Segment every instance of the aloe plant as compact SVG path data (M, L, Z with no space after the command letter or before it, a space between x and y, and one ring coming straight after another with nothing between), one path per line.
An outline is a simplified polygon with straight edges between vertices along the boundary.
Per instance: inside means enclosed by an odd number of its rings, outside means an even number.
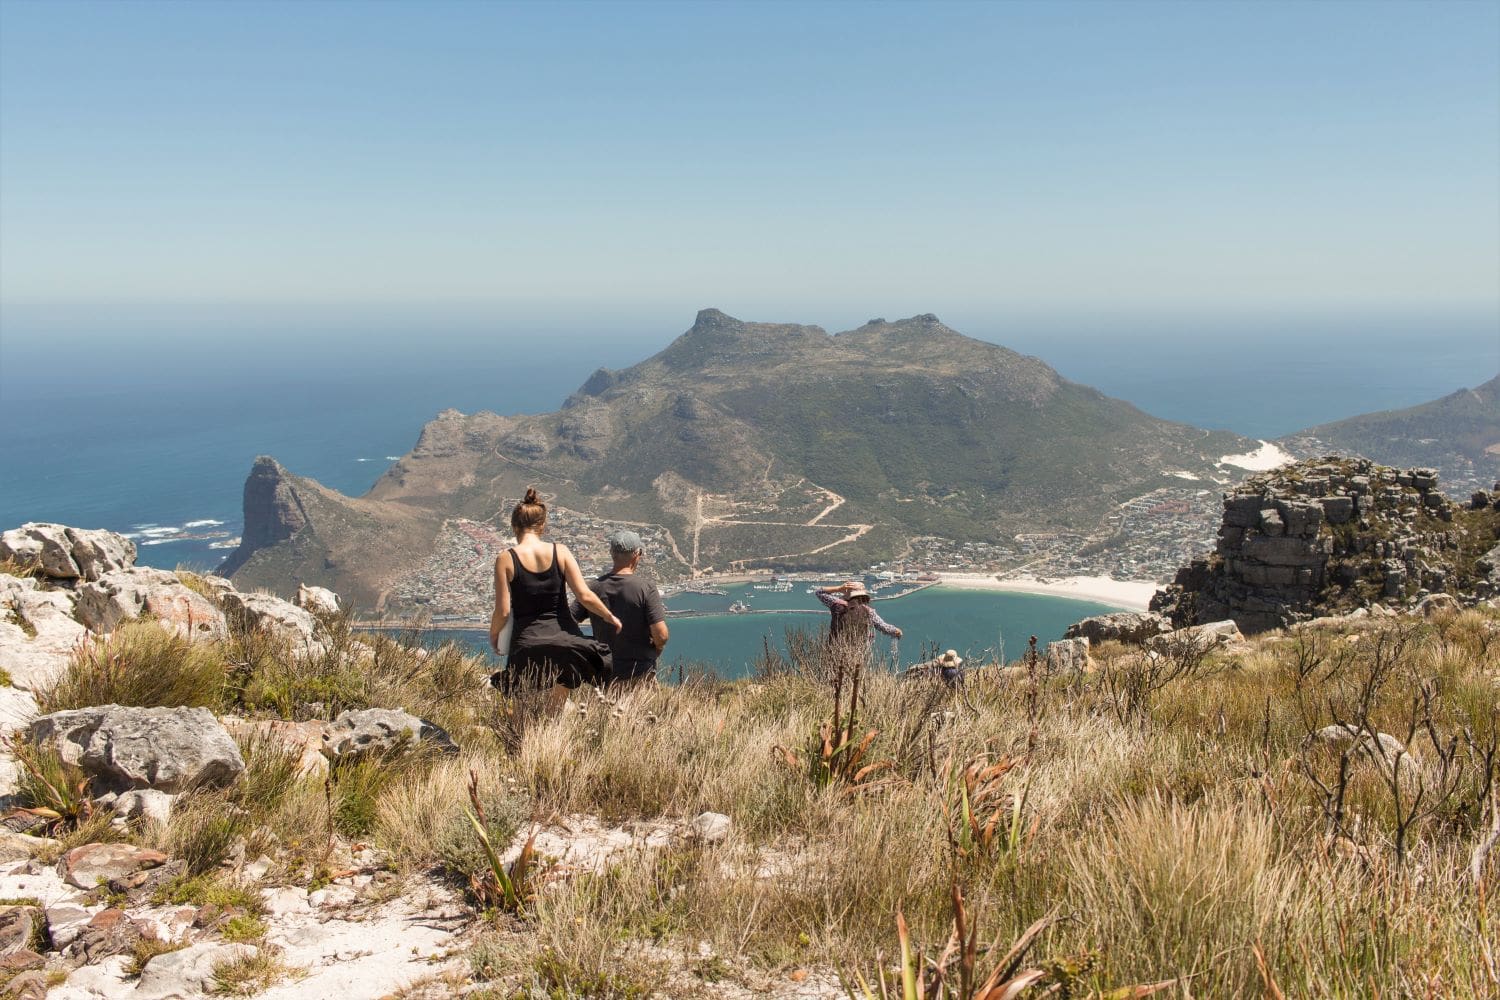
M532 896L531 877L535 864L534 844L537 833L533 830L515 861L508 868L502 861L488 834L488 826L479 791L477 772L470 770L468 791L472 808L465 809L465 814L473 827L486 858L488 870L485 874L471 874L471 887L481 901L493 901L509 912L523 915Z

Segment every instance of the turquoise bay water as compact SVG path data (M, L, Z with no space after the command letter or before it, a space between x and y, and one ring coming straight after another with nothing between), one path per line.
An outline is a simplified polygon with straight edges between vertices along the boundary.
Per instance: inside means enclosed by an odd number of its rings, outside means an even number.
M935 650L955 648L967 659L979 659L1001 654L1015 660L1025 649L1029 636L1036 635L1040 646L1059 638L1067 627L1082 618L1119 609L1096 603L1056 597L933 587L903 597L875 602L882 617L905 632L898 644L881 635L877 640L877 654L905 666L917 662ZM781 594L753 590L749 585L726 587L727 597L681 594L667 598L669 610L720 611L703 617L672 617L669 622L671 639L662 660L663 674L675 678L677 667L707 668L724 677L745 677L766 643L784 652L787 629L816 631L827 623L827 613L803 585ZM441 642L456 638L478 651L488 651L487 634L478 630L432 632L430 641ZM725 613L731 601L748 601L756 611L742 614Z

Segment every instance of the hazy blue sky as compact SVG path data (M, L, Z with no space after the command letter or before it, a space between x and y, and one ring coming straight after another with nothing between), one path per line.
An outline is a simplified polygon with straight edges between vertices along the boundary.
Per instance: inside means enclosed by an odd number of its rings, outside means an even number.
M675 333L708 303L750 318L853 325L870 316L935 311L957 327L1003 316L1226 315L1243 324L1262 314L1460 316L1483 329L1500 305L1500 6L1492 2L901 4L93 3L2 1L0 5L0 295L16 332L52 315L131 315L120 307L400 310L490 315L565 307L577 315L670 316Z

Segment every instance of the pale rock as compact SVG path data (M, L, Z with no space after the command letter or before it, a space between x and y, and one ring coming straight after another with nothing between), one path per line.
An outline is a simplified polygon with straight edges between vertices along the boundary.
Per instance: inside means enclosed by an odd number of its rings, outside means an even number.
M93 911L71 900L45 906L50 937L55 948L60 950L68 948L78 939L93 917Z
M1090 654L1090 640L1086 638L1060 639L1048 644L1046 650L1046 661L1049 671L1064 673L1076 673L1094 670L1094 664Z
M307 892L302 889L290 886L262 890L261 894L267 914L273 917L284 917L289 915L309 912L311 908Z
M177 796L160 790L147 788L130 790L119 793L108 793L93 800L96 806L114 811L117 819L136 820L166 825L169 821Z
M1148 645L1154 648L1171 650L1189 644L1208 648L1241 644L1246 641L1235 620L1223 620L1176 630L1153 639Z
M47 577L60 580L96 580L109 572L134 566L136 551L134 543L119 534L103 530L78 529L50 523L28 523L0 534L0 560L10 559L23 564L36 564Z
M192 934L199 910L193 906L185 905L153 908L134 912L134 917L144 934L166 943L176 943L184 940Z
M222 639L228 636L224 614L211 601L184 585L176 575L164 570L140 567L107 573L95 581L81 585L77 592L77 612L79 620L95 632L102 633L113 631L123 622L148 614L186 637L196 639Z
M310 612L271 594L230 591L221 596L221 602L229 619L247 631L263 631L290 645L295 655L311 656L320 655L325 651L321 626Z
M88 631L74 619L75 609L73 596L69 592L42 590L36 586L36 581L0 574L0 666L10 677L13 685L28 690L39 690L52 686L64 675L69 661L79 646L90 639Z
M1064 634L1065 639L1084 638L1095 644L1106 641L1116 641L1134 644L1143 643L1155 636L1172 631L1171 622L1163 615L1152 612L1120 612L1083 619L1069 627Z
M65 762L82 767L99 793L144 788L176 793L200 787L227 785L244 770L244 762L237 744L207 709L199 707L146 708L109 705L59 712L36 719L28 729L32 742L54 748Z
M732 820L728 815L712 812L704 812L694 818L691 824L691 828L696 839L706 843L716 843L722 841L728 837L732 829Z
M10 687L0 687L0 739L25 728L36 718L38 708L35 698L30 692ZM15 794L20 776L19 766L10 753L0 747L0 799Z
M1461 605L1454 596L1444 593L1435 593L1424 598L1416 605L1416 611L1424 617L1430 618L1443 614L1456 613L1461 610Z
M1415 761L1400 740L1389 734L1378 732L1372 733L1347 723L1327 725L1313 734L1313 740L1341 751L1353 745L1360 757L1385 769L1394 767L1405 777L1409 769L1416 767Z
M99 1000L103 998L115 998L129 995L133 985L125 971L131 960L130 956L116 954L97 964L83 966L71 972L65 983L49 991L47 1000Z
M211 574L206 574L199 577L214 595L216 599L222 599L225 594L236 590L232 581L227 578Z
M300 775L322 778L328 774L329 762L323 751L330 724L320 720L297 722L276 719L268 720L249 720L228 716L220 720L228 732L240 743L271 741L297 756Z
M188 1000L210 994L215 967L243 957L250 957L257 953L257 948L245 945L204 942L180 950L155 956L145 966L135 991L130 995L138 1000Z
M10 831L0 827L0 863L29 858L43 851L56 848L59 842L55 839Z
M444 752L456 752L458 748L444 730L432 723L400 710L384 709L348 710L334 719L325 738L323 753L332 760L370 752L387 753L403 748L409 752L423 742L431 743Z
M339 603L337 594L326 588L300 584L295 602L297 606L317 615L337 615L339 611Z
M58 872L67 883L82 889L91 889L115 879L121 879L140 871L160 866L170 859L160 852L124 843L96 843L80 846L69 851L58 861Z

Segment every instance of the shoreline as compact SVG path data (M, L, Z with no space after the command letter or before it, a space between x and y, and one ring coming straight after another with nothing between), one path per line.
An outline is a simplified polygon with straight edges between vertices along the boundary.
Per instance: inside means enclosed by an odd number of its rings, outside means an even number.
M1123 581L1107 577L1076 576L1042 581L1032 577L1001 579L990 573L937 573L938 581L919 587L916 592L933 587L1023 594L1066 598L1103 604L1126 611L1146 611L1152 596L1162 586L1152 581L1129 580ZM417 625L407 622L374 619L357 622L357 626L393 629L418 628L422 631L484 630L488 628L488 619L465 621L449 621ZM743 584L748 580L712 578L712 582L726 585ZM761 614L796 613L795 609L754 611ZM711 578L699 577L694 583L709 584ZM729 614L729 612L709 612L704 615Z
M1001 579L994 575L973 573L938 573L940 585L958 589L983 590L1069 598L1111 605L1127 611L1147 611L1151 598L1161 585L1153 581L1121 580L1099 576L1075 576L1042 581L1032 577Z

